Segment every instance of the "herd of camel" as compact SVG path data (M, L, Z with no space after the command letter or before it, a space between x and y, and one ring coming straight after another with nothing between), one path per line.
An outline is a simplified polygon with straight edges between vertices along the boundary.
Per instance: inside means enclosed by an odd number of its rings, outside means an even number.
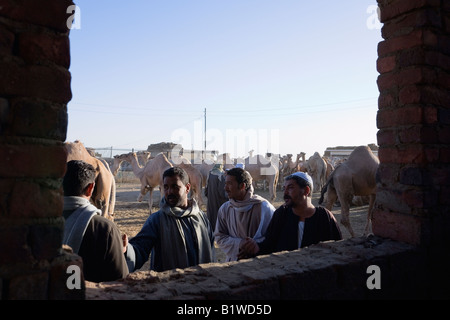
M299 171L308 172L314 183L314 192L321 192L319 204L323 203L326 196L325 207L330 210L338 199L341 207L341 217L340 222L349 232L351 236L355 236L349 220L350 207L355 196L361 196L369 199L368 215L364 232L366 236L371 230L371 224L372 210L375 202L376 188L375 176L380 162L368 146L360 146L355 148L346 160L334 166L317 152L306 161L304 153L298 154L296 160L292 162L292 155L287 155L274 161L271 157L251 154L245 159L231 159L228 154L221 154L216 162L222 163L225 170L234 167L236 162L243 163L247 171L251 174L254 183L261 181L268 184L269 193L271 203L276 199L276 189L286 175ZM199 206L204 205L201 193L206 183L207 175L214 165L214 161L197 161L193 163L183 156L177 156L169 160L162 152L150 159L150 152L133 152L115 156L111 167L105 160L97 157L78 140L74 142L66 142L67 160L82 160L93 165L97 172L95 188L92 197L93 204L102 210L102 214L109 219L114 220L114 212L116 192L115 177L124 161L130 163L134 174L139 178L141 185L138 201L142 201L147 193L150 215L153 207L153 189L162 187L162 174L168 167L179 166L185 169L189 176L191 185L192 195L198 202Z

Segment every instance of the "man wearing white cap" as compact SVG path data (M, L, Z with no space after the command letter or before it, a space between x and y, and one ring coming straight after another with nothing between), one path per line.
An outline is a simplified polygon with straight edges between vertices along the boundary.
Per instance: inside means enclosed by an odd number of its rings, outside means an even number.
M251 239L247 239L241 246L241 250L238 257L240 259L262 254L266 254L286 250L293 250L304 247L324 241L333 240L342 240L342 235L339 226L332 212L325 208L321 207L315 207L312 203L313 180L307 173L301 172L297 172L286 177L284 184L284 196L285 204L278 208L274 213L273 217L267 230L265 239L261 243L257 243Z

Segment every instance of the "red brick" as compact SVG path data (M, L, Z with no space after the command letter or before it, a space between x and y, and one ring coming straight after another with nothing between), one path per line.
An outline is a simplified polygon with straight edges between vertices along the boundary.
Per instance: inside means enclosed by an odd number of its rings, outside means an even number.
M437 142L437 133L436 128L433 127L416 126L412 127L408 127L403 130L399 130L399 142L408 144L411 143L432 144Z
M416 104L421 102L421 92L419 87L415 85L410 85L401 89L399 93L399 102L401 105L410 104Z
M398 103L397 102L396 96L391 92L391 93L384 91L386 92L380 93L378 100L378 105L379 109L389 108L392 107L396 107Z
M10 210L9 215L13 218L19 218L23 217L26 218L57 217L61 216L63 208L63 194L61 189L54 189L45 187L30 181L16 181L14 185L10 196L11 198ZM53 184L57 184L56 180Z
M399 68L404 68L412 66L423 65L424 65L426 59L424 50L420 47L417 47L408 49L397 52L396 57L397 64Z
M424 63L428 65L428 66L435 67L439 68L447 72L450 70L450 56L440 52L436 51L426 51L424 57L425 59Z
M440 0L395 0L393 1L378 1L381 10L380 17L380 22L384 23L392 19L409 12L415 9L422 9L426 6L431 6L438 7L441 5Z
M28 228L25 226L8 225L5 221L2 221L0 225L0 245L2 249L0 251L0 260L2 264L2 269L4 266L4 264L10 264L21 263L29 265L33 261L30 249L27 244L27 238Z
M379 110L377 114L377 127L381 129L384 128L389 128L399 126L407 125L420 124L424 121L422 120L423 112L421 106L411 106L407 107L392 109L387 109Z
M430 124L434 125L438 123L439 122L438 115L438 109L434 106L426 106L423 108L424 112L424 124Z
M70 49L68 36L54 35L42 32L37 33L25 32L18 35L18 53L27 63L36 64L47 61L50 61L56 64L64 67L68 69L70 65Z
M401 147L383 148L379 148L378 154L380 161L384 163L403 164L423 164L427 163L425 153L422 145L401 145Z
M0 95L9 96L17 96L38 98L59 103L65 103L69 102L72 96L70 87L71 77L68 70L60 68L46 66L30 65L26 66L11 62L0 61L0 70L2 70L2 77L0 77Z
M386 38L404 35L410 33L413 29L425 27L430 27L441 28L442 26L441 20L442 21L440 12L436 10L416 10L404 14L401 18L391 20L387 21L383 24L382 33L383 38Z
M419 217L406 214L395 213L388 210L375 209L373 214L372 225L373 233L378 236L412 244L417 245L421 243L422 220Z
M14 43L15 37L14 33L10 31L5 27L1 25L0 26L0 54L2 54L11 55L13 50Z
M421 101L424 103L431 104L438 106L448 107L450 104L450 95L448 90L435 87L436 86L425 86L420 89L422 97Z
M431 145L427 145L425 148L425 154L427 162L428 163L434 163L439 162L440 158L439 155L440 153L438 148Z
M382 185L393 185L399 182L399 168L401 168L397 165L390 164L380 163L377 173L377 175Z
M63 145L52 145L48 146L42 145L0 145L0 176L7 178L62 178L65 172L67 155L66 150Z
M409 34L402 36L394 37L383 41L379 43L378 48L378 54L380 57L403 50L423 45L423 31L419 29L414 31Z
M10 123L4 125L3 132L8 135L23 136L30 136L54 140L64 141L66 136L68 120L66 105L64 104L59 105L43 101L38 101L30 99L11 99L10 116ZM35 120L39 118L39 122Z
M377 71L380 73L386 73L392 71L396 66L396 57L395 55L393 56L388 56L384 58L379 58L377 61Z
M74 3L70 0L60 0L56 1L52 0L42 0L38 1L34 0L16 0L12 1L2 1L0 15L6 17L19 21L26 22L51 28L64 33L69 31L66 24L67 20L70 16L67 12L67 8Z
M64 224L62 217L59 226L56 222L56 219L46 219L47 223L43 223L36 225L30 226L30 231L28 237L28 243L31 249L33 256L37 261L48 260L52 260L56 256L57 256L61 246L64 229L63 224ZM62 207L60 212L62 212Z
M439 143L441 143L445 144L450 145L450 127L448 126L446 126L439 129Z
M450 196L449 198L450 190L450 186L440 186L441 189L439 194L440 204L448 207L449 205L450 207ZM448 230L447 231L448 233Z
M441 148L440 153L440 161L443 163L450 163L450 148Z
M382 129L377 132L377 139L378 145L391 146L392 146L398 143L397 138L397 133L395 129L394 130L388 129Z
M27 274L23 274L13 278L10 280L9 287L8 299L13 300L27 300L48 299L48 285L49 273L45 270L37 273L35 272L31 272Z

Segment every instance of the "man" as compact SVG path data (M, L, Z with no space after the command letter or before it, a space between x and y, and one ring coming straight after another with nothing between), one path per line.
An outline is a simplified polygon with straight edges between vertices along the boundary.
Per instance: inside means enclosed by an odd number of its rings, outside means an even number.
M276 210L268 227L265 239L261 243L257 243L252 239L248 239L243 243L239 257L240 259L257 255L264 254L286 250L294 250L315 244L322 241L342 239L341 231L332 212L322 207L315 207L312 203L312 198L313 182L311 177L306 173L300 171L286 177L284 185L284 196L285 204Z
M164 196L160 204L160 210L154 213L147 219L139 233L128 242L126 254L128 266L131 272L142 267L151 254L151 260L150 269L160 272L166 270L177 268L184 268L202 263L214 262L214 240L211 228L207 217L199 208L197 202L193 199L189 200L188 195L191 187L187 172L179 167L173 167L166 170L163 174L163 188Z
M225 180L223 166L222 164L215 164L211 170L208 175L204 193L207 198L207 215L211 224L213 230L215 228L217 217L217 213L221 205L227 201L228 199L227 195L225 191Z
M64 200L64 208L63 215L65 222L63 244L69 245L75 253L82 257L83 261L83 272L85 280L94 282L113 281L125 277L128 273L128 268L123 254L124 250L123 244L120 232L115 223L101 216L101 210L92 205L89 201L94 189L96 172L93 166L85 162L77 160L72 160L67 163L67 170L63 180Z
M236 167L227 171L225 181L225 190L229 196L229 201L225 202L219 209L215 232L215 239L217 243L226 255L226 261L236 261L238 257L239 248L242 242L247 238L252 238L257 242L263 241L263 239L275 208L265 199L257 195L253 194L252 178L248 172L241 168Z

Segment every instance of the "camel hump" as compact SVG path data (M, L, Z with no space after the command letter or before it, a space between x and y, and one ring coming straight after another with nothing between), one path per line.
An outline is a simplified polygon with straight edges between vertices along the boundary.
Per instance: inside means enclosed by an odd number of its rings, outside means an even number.
M371 160L376 162L379 163L379 161L378 157L374 155L371 149L367 146L362 145L355 148L349 156L348 160L346 161L353 161L360 162L364 160L362 159L367 159L367 161L371 161Z

